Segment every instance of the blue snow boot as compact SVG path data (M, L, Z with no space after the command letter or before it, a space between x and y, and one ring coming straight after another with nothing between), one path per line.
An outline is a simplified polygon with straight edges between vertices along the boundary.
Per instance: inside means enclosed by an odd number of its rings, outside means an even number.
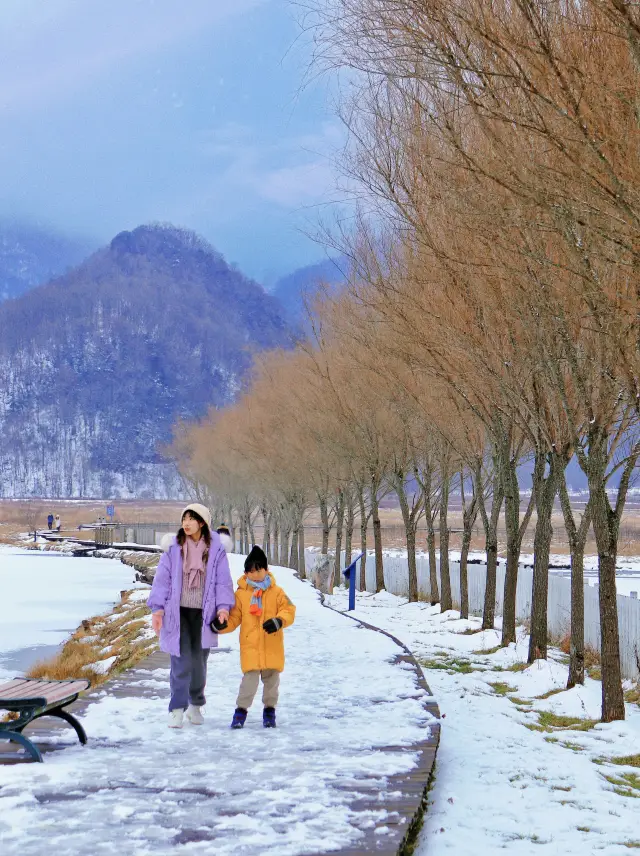
M266 728L276 728L276 712L274 707L265 707L263 711L263 726Z
M244 726L247 716L247 710L241 708L237 708L234 713L231 725L231 729L240 729Z

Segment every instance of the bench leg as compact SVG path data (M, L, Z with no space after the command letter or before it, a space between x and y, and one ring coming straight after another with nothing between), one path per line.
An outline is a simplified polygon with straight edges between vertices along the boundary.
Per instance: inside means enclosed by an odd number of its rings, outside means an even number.
M7 739L10 741L15 742L23 746L36 762L43 762L42 756L36 745L18 731L10 730L3 730L0 734L0 739Z
M64 720L73 727L76 732L80 742L84 746L87 742L87 737L82 725L72 714L62 708L55 708L44 712L34 717L31 721L31 723L42 716L54 716Z

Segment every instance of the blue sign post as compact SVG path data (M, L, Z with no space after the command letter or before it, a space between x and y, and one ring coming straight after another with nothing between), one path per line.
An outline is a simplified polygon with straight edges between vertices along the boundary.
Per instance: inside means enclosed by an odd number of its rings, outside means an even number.
M106 508L107 515L111 518L111 521L113 519L115 512L115 508L113 504L109 504Z
M351 564L342 572L349 583L349 604L347 612L355 610L356 578L357 574L356 569L357 562L361 559L364 554L361 554L354 559Z

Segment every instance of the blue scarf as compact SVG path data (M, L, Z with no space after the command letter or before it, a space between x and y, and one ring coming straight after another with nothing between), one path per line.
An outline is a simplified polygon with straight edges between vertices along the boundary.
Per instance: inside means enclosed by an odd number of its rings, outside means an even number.
M253 592L250 603L250 614L258 615L258 616L262 615L262 595L271 585L271 578L267 575L263 581L253 581L247 577L247 583L253 590Z

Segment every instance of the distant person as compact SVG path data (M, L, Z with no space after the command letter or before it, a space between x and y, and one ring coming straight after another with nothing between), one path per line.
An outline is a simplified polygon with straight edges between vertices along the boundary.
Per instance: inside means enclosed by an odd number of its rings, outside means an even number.
M54 523L55 529L58 532L62 531L61 530L61 519L59 515L60 514L56 514L54 519Z
M47 518L48 529L51 531L53 527L54 520L54 516L50 513Z
M267 557L260 547L254 546L244 562L244 576L240 578L235 596L235 604L225 625L214 621L211 628L221 633L233 632L240 625L240 653L243 676L240 686L231 728L238 729L243 727L261 679L263 684L263 727L276 728L276 707L279 695L280 674L284 669L285 662L283 628L293 625L296 609L282 588L277 585L268 567Z
M192 725L200 725L204 722L201 709L205 704L205 691L209 650L218 644L217 634L210 627L214 620L221 626L225 626L234 602L233 585L226 553L216 532L211 532L211 514L202 504L192 503L183 510L177 536L172 537L159 562L147 604L152 611L152 627L160 639L160 649L170 654L170 677L169 728L182 728L185 711L187 719Z
M226 552L229 553L234 551L234 544L232 539L230 530L227 526L223 524L216 529L217 533L220 537L221 542Z

